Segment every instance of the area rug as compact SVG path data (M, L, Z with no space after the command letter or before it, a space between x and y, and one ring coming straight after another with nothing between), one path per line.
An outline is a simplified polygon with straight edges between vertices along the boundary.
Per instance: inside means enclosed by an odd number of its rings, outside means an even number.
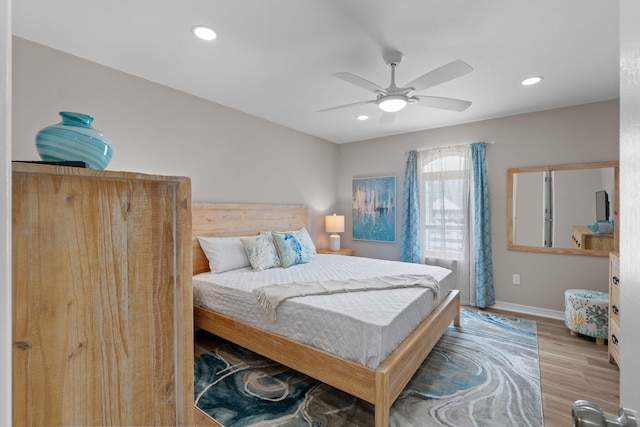
M450 326L392 407L390 425L395 427L464 426L543 426L536 322L462 308L460 327ZM327 426L373 426L374 410L372 405L230 343L225 343L195 359L195 394L196 406L224 427Z

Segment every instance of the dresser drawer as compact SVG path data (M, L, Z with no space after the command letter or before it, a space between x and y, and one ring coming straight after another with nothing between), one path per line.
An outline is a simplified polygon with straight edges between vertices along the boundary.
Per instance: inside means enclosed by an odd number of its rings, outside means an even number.
M620 294L620 288L621 284L619 270L619 257L617 253L609 253L609 323L608 346L609 360L611 363L616 362L619 366L620 338L620 311L621 307Z
M611 285L609 299L610 297L610 311L609 313L610 319L615 321L617 325L620 325L619 312L620 312L619 285Z
M620 367L619 357L620 347L620 341L619 337L620 335L620 331L619 324L612 320L610 320L609 325L609 332L608 349L610 360L610 362L612 358Z
M620 286L619 285L620 276L619 267L619 258L616 256L610 256L610 280L612 285Z

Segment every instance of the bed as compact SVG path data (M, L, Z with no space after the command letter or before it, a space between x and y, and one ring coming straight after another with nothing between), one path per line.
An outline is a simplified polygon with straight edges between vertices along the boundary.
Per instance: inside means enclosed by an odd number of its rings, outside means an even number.
M405 339L398 343L384 360L365 363L336 355L248 322L200 305L194 305L194 321L196 326L346 392L373 404L375 408L375 425L380 427L389 425L390 407L452 321L458 326L460 312L459 291L453 290L444 293L435 307L409 334ZM296 205L212 204L192 204L194 296L197 288L197 277L207 276L209 262L200 245L197 237L223 237L256 235L263 230L278 231L294 230L304 227L308 229L308 210L306 206ZM335 255L323 255L327 257L348 258Z

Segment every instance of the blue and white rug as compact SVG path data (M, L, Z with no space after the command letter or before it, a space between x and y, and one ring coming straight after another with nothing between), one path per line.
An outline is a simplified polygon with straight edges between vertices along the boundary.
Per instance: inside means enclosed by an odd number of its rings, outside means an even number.
M543 426L536 325L533 321L495 315L480 311L461 309L461 327L450 326L391 409L391 426L402 427L451 426L459 427L468 426ZM196 406L225 427L260 426L313 426L373 426L374 406L230 343L226 343L195 359L195 392Z

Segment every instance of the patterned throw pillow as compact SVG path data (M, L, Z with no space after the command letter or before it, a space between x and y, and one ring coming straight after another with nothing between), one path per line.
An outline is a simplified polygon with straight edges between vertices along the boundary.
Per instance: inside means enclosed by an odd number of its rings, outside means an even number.
M271 234L276 245L281 262L281 266L285 268L294 265L309 262L313 257L315 253L315 247L312 242L310 247L305 238L306 230L302 229L294 232L272 232Z
M299 241L303 247L303 248L312 258L317 252L317 251L312 239L305 227L298 228L300 229L289 231L284 231L280 233L286 233L293 234ZM273 239L272 231L260 231L260 235L266 235Z
M259 236L240 239L245 250L251 265L254 271L258 271L280 266L280 260L276 249L272 241L268 236L261 235Z

